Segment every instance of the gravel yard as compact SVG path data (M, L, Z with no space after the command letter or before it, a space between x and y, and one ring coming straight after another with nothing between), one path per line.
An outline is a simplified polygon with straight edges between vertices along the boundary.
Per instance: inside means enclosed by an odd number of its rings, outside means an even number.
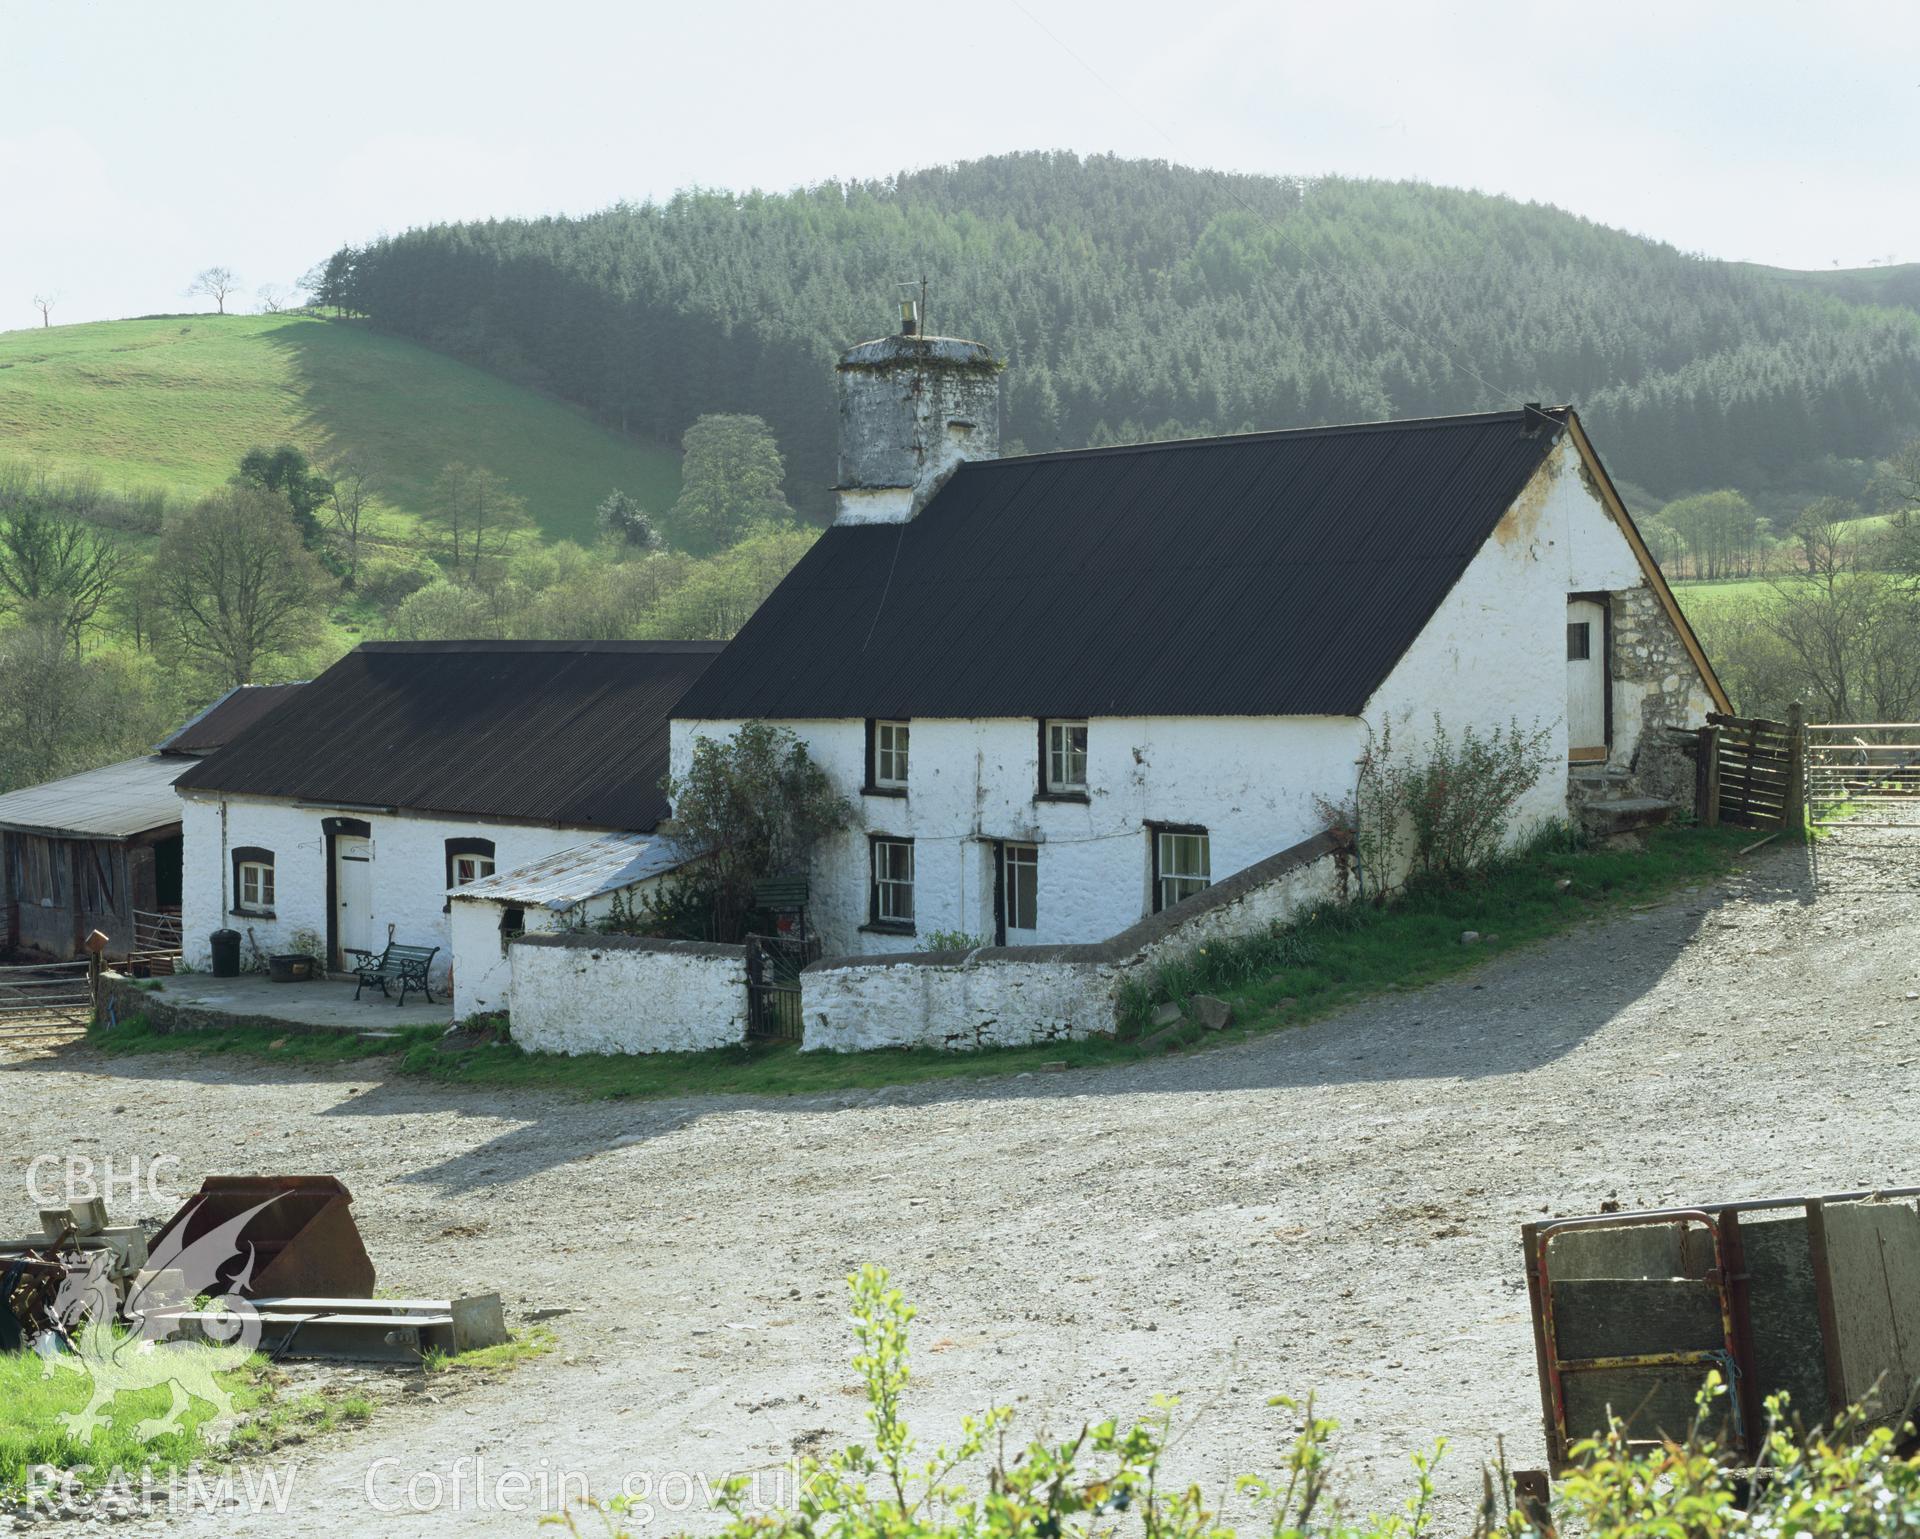
M788 1100L592 1103L185 1056L107 1061L78 1048L0 1059L0 1123L14 1130L0 1168L14 1229L30 1223L25 1174L35 1155L179 1156L183 1191L209 1171L327 1171L345 1178L384 1288L417 1297L499 1288L513 1320L551 1309L560 1351L491 1383L397 1395L371 1425L275 1455L297 1471L289 1515L226 1513L128 1523L121 1531L533 1534L534 1515L496 1510L501 1475L582 1472L602 1495L650 1477L655 1532L711 1528L696 1483L864 1435L840 1279L863 1260L884 1263L919 1310L910 1405L925 1443L946 1439L965 1410L1008 1400L1028 1432L1073 1430L1087 1416L1144 1414L1158 1392L1183 1396L1176 1473L1208 1482L1276 1463L1288 1424L1266 1398L1315 1390L1337 1420L1346 1494L1360 1505L1398 1504L1409 1450L1448 1434L1453 1514L1501 1435L1516 1466L1543 1460L1518 1226L1545 1213L1920 1181L1908 1095L1920 1084L1920 835L1849 831L1822 851L1817 887L1802 848L1770 845L1744 875L1490 964L1456 982L1381 1000L1306 1028L1132 1067ZM442 1479L440 1507L411 1513L407 1485L419 1471Z

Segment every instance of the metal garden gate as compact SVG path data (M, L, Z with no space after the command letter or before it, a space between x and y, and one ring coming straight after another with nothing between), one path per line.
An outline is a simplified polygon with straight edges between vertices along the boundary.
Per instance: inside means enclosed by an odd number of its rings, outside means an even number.
M748 989L748 1035L750 1039L800 1041L803 1034L802 1000L800 974L808 962L817 958L818 946L798 937L750 935L746 938Z

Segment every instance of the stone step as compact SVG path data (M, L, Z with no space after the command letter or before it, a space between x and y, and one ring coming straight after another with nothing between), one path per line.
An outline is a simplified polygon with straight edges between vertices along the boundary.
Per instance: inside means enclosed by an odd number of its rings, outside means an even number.
M1642 797L1615 797L1590 800L1577 809L1581 825L1591 837L1601 838L1630 833L1666 822L1674 812L1674 804L1658 798Z

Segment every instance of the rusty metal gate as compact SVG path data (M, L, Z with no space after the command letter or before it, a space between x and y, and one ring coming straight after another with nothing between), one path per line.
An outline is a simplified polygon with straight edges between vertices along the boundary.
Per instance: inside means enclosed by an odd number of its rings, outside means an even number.
M88 960L0 967L0 1039L9 1041L48 1035L65 1035L87 1025L93 1014L93 993Z
M748 1035L750 1039L800 1041L803 1034L800 975L806 964L819 956L819 944L794 936L749 935L746 939L748 1008Z

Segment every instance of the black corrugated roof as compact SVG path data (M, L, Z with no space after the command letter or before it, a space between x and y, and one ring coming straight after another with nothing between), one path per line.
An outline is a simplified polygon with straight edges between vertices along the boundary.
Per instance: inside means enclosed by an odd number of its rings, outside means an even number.
M649 831L668 813L660 782L667 772L669 710L721 650L718 641L646 642L388 642L363 644L211 757L193 766L176 783L184 790L248 794L355 807L384 807L519 820L582 828Z
M297 682L271 685L244 685L235 687L155 748L156 754L204 756L223 746L286 700L303 685Z
M1566 413L1509 412L1234 436L985 461L963 465L911 523L829 528L679 704L674 715L697 718L781 718L1308 714L1357 715L1439 605L1546 455Z

